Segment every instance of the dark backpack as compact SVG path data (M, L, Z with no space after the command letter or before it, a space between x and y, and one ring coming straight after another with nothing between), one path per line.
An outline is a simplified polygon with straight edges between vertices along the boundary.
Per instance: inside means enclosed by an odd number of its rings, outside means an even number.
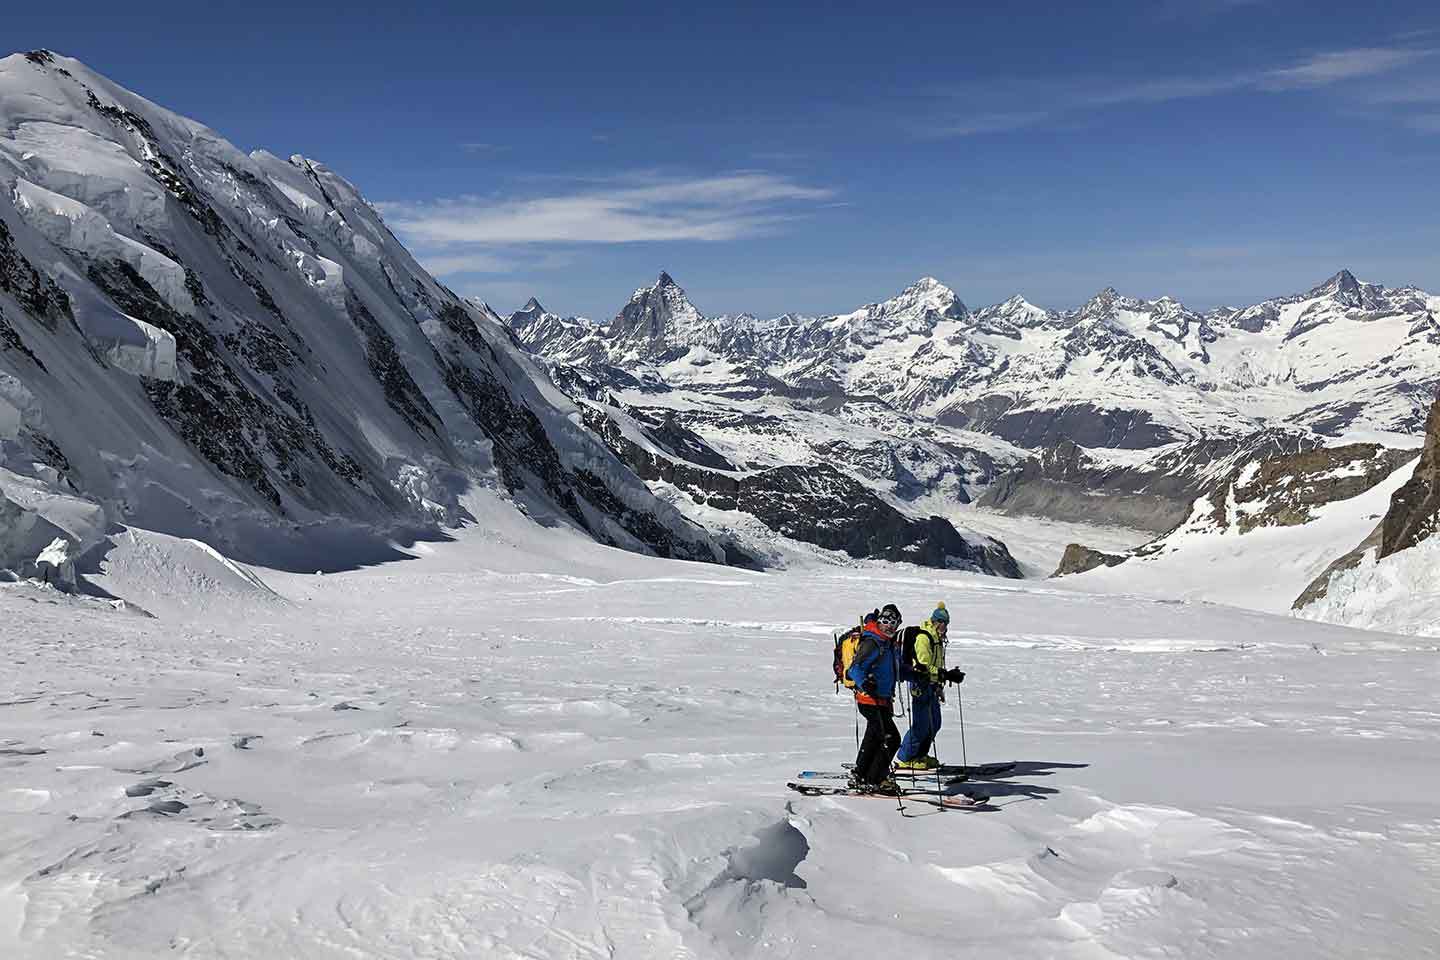
M918 675L921 670L916 654L916 640L921 633L930 634L918 626L909 626L902 631L902 647L901 660L903 667L913 675ZM935 638L931 637L932 643Z

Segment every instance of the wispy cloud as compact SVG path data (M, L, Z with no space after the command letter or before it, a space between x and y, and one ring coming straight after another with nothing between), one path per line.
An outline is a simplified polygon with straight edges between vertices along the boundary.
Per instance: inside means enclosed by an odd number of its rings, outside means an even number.
M1034 127L1069 116L1117 106L1168 103L1244 92L1273 94L1322 88L1346 82L1390 74L1435 56L1440 50L1399 46L1358 48L1316 53L1283 67L1260 70L1239 70L1215 75L1155 77L1117 83L1068 77L1063 84L1028 88L1022 96L1002 91L983 97L988 104L1008 103L1016 109L970 114L949 114L911 124L917 136L940 138L972 136ZM954 95L970 100L976 99L976 91L968 90ZM1393 102L1418 102L1408 98L1399 92Z
M1261 83L1277 89L1305 88L1325 86L1342 81L1373 76L1393 71L1434 55L1437 51L1429 49L1376 47L1321 53L1291 67L1269 71L1262 75Z
M1406 124L1415 130L1424 133L1433 133L1440 134L1440 114L1425 114L1406 117Z
M490 155L508 152L512 147L508 144L485 142L468 142L460 144L460 148L465 152L473 154Z
M534 197L501 199L466 197L423 203L382 203L377 205L391 225L422 251L422 259L437 273L472 272L504 272L505 259L494 250L525 245L617 244L660 241L729 241L765 232L834 197L833 190L803 184L789 177L761 171L740 171L716 176L681 178L644 174L618 178L608 183L574 185L571 189Z

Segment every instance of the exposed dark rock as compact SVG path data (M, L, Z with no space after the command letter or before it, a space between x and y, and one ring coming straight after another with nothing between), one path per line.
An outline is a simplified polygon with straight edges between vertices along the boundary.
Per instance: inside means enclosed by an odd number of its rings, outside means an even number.
M366 360L372 374L380 384L388 405L419 434L438 436L439 416L409 372L399 354L394 341L374 317L361 299L347 288L345 300L347 311L353 323L364 339Z
M266 461L274 463L274 470L299 492L308 485L306 463L319 463L354 488L361 484L355 460L332 449L311 419L292 415L267 402L238 372L244 366L228 360L225 344L200 320L174 311L130 264L117 260L92 262L87 276L126 312L171 333L176 339L177 359L186 375L182 383L145 379L145 392L160 414L190 446L223 473L243 481L283 513L283 501Z
M1384 480L1400 465L1414 458L1414 451L1388 449L1375 444L1352 444L1339 447L1314 449L1294 454L1266 459L1253 466L1238 468L1235 474L1211 493L1212 515L1219 527L1236 526L1242 534L1259 527L1301 525L1313 519L1315 508L1362 494Z
M26 440L39 461L53 468L62 476L69 474L72 469L70 462L59 448L48 436L32 431L22 431L22 438Z
M69 297L55 282L31 265L20 252L5 221L0 218L0 289L14 298L27 314L38 319L53 331L61 318L74 323Z
M1414 545L1434 534L1440 521L1440 396L1436 398L1427 421L1424 444L1413 477L1392 496L1391 504L1382 524L1379 558L1383 558Z
M25 343L18 332L6 319L2 310L0 310L0 351L7 350L18 352L44 370L44 365Z
M487 371L472 369L455 356L439 358L447 386L464 404L473 421L484 431L494 445L493 453L502 481L511 493L527 489L527 477L533 477L561 509L585 529L590 528L572 489L565 482L566 473L540 422L531 411L517 404L508 391Z
M584 403L581 409L585 424L640 478L649 481L659 480L672 484L691 495L692 499L712 505L719 509L736 510L740 482L726 473L717 472L715 467L698 465L682 456L668 456L650 451L630 440L615 420L604 409ZM733 471L734 467L727 462L718 470Z
M145 151L146 163L152 178L162 185L201 225L206 233L218 238L229 235L229 231L217 213L202 200L198 191L190 184L177 163L165 153L146 119L118 105L104 103L87 87L87 99L90 107L116 125L144 141L147 147Z
M1137 466L1116 467L1102 464L1069 439L1060 441L994 482L980 498L979 505L994 507L1013 514L1037 515L1065 521L1118 524L1165 534L1189 518L1195 499L1213 490L1238 465L1269 456L1281 456L1316 447L1318 440L1303 434L1278 431L1263 431L1243 437L1193 440Z
M1022 574L1004 544L971 543L947 521L936 516L922 520L906 517L849 475L827 465L782 466L751 473L723 472L650 450L631 440L605 408L584 404L585 422L628 466L644 479L668 481L699 503L723 510L736 510L753 515L771 529L787 537L862 558L886 559L935 567L958 567L1017 579Z
M850 476L824 464L807 466L782 466L750 475L741 482L738 509L755 516L773 530L793 539L848 553L851 557L884 559L937 567L955 567L1020 579L1020 569L1003 544L982 546L966 541L948 521L934 516L921 520L905 517Z
M712 557L699 555L671 529L659 521L653 513L628 507L614 493L600 476L582 468L573 474L573 483L584 500L617 523L628 533L663 557L672 558L713 560ZM754 566L755 562L746 555L733 553L733 547L726 554L746 566Z
M1023 447L1038 448L1069 441L1088 447L1103 447L1127 449L1146 449L1186 439L1168 427L1155 423L1148 412L1132 410L1104 410L1089 404L1078 404L1060 409L1014 409L1021 404L1018 399L1004 396L989 396L942 412L936 419L941 424L990 433Z
M1103 566L1115 566L1127 560L1126 556L1109 554L1089 548L1077 543L1072 543L1067 546L1060 562L1052 577L1058 577L1083 572Z

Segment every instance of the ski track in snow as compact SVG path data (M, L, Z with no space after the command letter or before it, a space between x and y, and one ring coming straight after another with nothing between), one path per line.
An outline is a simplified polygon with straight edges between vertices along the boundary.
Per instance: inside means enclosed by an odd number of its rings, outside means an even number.
M1434 646L1203 604L1164 603L920 570L797 570L764 576L634 557L545 530L544 546L576 556L571 577L471 532L414 560L318 578L255 570L288 601L206 619L149 619L25 586L0 584L8 669L0 686L0 956L21 958L67 956L652 958L899 956L1046 957L1416 957L1440 947L1440 809L1434 760L1440 729ZM830 628L891 599L914 621L943 597L957 617L950 659L963 665L969 760L1021 760L1018 770L988 784L995 810L954 813L886 801L798 797L782 785L801 768L834 769L854 754L853 710L827 683ZM938 750L947 763L962 759L954 698Z

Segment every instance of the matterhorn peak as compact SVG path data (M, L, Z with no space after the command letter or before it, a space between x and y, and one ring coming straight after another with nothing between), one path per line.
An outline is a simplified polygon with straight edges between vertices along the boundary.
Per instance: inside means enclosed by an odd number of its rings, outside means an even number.
M692 341L694 328L705 320L689 300L685 292L666 271L662 271L653 286L638 288L627 305L610 324L611 336L621 342L629 342L645 356L665 351L676 343L687 343Z
M531 296L519 312L524 313L538 313L542 314L546 312L544 308L535 296Z

